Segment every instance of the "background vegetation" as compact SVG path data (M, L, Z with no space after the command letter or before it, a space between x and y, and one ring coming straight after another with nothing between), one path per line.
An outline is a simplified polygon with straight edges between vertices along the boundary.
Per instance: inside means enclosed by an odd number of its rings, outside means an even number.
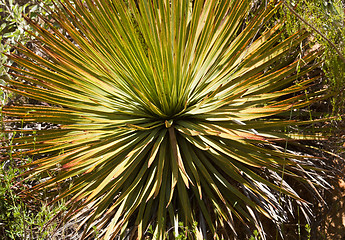
M19 176L26 170L19 167L22 163L32 161L30 157L18 160L11 157L6 161L1 161L0 168L0 238L5 240L8 239L41 239L43 240L51 238L53 230L57 225L56 221L50 222L55 214L64 207L63 203L59 203L53 206L48 206L45 197L38 199L23 199L20 195L21 190L25 189L35 184L35 180L32 181L24 181L20 186L16 182L22 179ZM39 15L49 17L45 7L53 7L50 0L39 1L15 0L0 0L0 38L1 42L0 49L0 85L5 85L4 79L10 78L8 66L15 64L5 55L14 50L12 46L14 46L20 43L24 45L31 46L33 40L25 30L33 30L29 24L24 19L24 15L34 19ZM0 88L0 106L9 105L19 101L29 103L30 100L22 97ZM2 130L0 136L1 142L12 139L16 136L24 133L19 131L15 134L9 134L4 132L6 128L3 122L2 112L0 118ZM6 154L11 156L12 150L6 151L1 150L0 155L2 160ZM31 127L23 124L20 126L11 126L15 128ZM36 180L40 181L39 176Z
M344 113L344 100L345 64L345 45L344 47L345 42L344 1L340 0L315 0L311 1L305 0L289 0L285 2L294 9L297 14L305 20L305 22L300 20L297 16L286 7L284 8L284 14L286 17L286 23L287 31L291 34L302 28L305 28L312 32L312 36L309 40L312 45L324 49L324 53L319 61L323 61L322 69L324 70L326 87L333 93L332 106L332 114L340 114ZM316 28L321 34L315 31Z

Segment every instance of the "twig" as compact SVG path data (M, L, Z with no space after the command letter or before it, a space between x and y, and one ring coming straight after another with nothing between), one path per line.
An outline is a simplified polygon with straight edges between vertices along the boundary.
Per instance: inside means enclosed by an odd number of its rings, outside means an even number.
M330 40L322 33L307 21L298 14L288 3L284 0L283 3L294 15L304 23L314 30L316 32L324 39L334 48L338 55L342 60L345 64L345 59L343 55L331 40Z

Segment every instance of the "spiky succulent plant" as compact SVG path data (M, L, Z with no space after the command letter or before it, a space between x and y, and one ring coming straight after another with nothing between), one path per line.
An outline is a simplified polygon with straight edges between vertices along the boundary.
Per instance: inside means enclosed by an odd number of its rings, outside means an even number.
M55 199L68 198L69 217L86 208L91 211L84 221L85 237L96 227L103 230L101 236L105 239L111 239L129 229L136 237L143 238L149 226L153 226L154 237L162 240L166 231L178 222L191 227L196 221L200 226L198 234L210 234L215 237L224 238L224 234L236 231L237 222L249 223L261 230L260 215L279 223L284 217L284 209L281 205L283 196L291 197L304 207L304 202L283 177L287 176L311 187L315 182L310 156L295 154L287 149L288 143L304 139L314 139L315 135L303 136L286 130L289 125L308 124L309 121L297 121L284 117L283 113L289 114L291 110L305 107L323 97L323 92L309 93L307 99L303 93L315 79L303 77L316 66L310 64L319 54L311 53L296 61L289 52L305 40L308 34L301 32L282 40L282 23L263 30L264 23L272 18L280 3L275 1L260 5L254 16L248 17L251 0L198 0L194 1L178 0L129 1L117 0L73 0L60 2L51 14L52 20L45 22L50 28L44 29L37 23L31 22L37 44L35 52L23 46L16 47L18 54L8 56L21 67L10 67L13 78L7 80L10 90L46 104L23 106L3 106L2 111L8 122L49 122L58 126L50 130L26 131L26 135L12 139L14 156L33 154L42 157L27 165L31 177L51 169L56 173L29 190L35 192L45 189L54 189L69 178L74 183Z

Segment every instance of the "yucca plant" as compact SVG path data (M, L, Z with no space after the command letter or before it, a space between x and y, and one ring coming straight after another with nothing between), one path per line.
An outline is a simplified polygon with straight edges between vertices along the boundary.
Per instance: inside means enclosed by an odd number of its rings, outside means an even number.
M49 172L47 179L29 189L27 193L38 193L43 190L64 189L54 200L68 198L66 220L88 208L89 212L82 223L85 239L97 227L103 239L113 239L130 231L133 237L143 238L150 226L153 238L162 239L170 228L177 229L178 222L190 227L198 222L197 237L227 238L236 232L239 222L256 228L265 237L260 219L269 218L278 225L286 218L284 202L287 198L294 199L304 211L308 206L285 179L293 179L308 188L324 184L313 164L315 158L311 156L289 150L290 145L299 141L318 138L317 129L310 133L292 133L287 126L307 125L314 121L300 121L289 119L292 110L302 108L325 97L322 90L304 94L316 78L304 77L316 67L313 63L319 53L313 52L296 61L293 50L306 40L308 33L299 32L282 40L283 23L263 28L281 5L277 0L261 5L252 17L247 16L252 4L250 0L191 1L181 0L126 1L118 0L74 0L57 2L46 30L27 18L36 31L29 33L36 38L38 51L34 52L20 44L9 57L21 67L10 67L12 76L3 87L43 103L38 105L2 106L2 113L6 118L5 122L48 122L57 126L49 130L24 130L25 135L12 139L13 157L29 154L42 157L26 165L28 177ZM64 186L64 182L72 179L73 185Z

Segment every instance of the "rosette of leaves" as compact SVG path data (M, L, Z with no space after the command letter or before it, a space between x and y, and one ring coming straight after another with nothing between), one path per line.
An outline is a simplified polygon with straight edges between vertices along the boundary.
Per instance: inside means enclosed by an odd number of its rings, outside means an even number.
M317 138L317 132L305 135L285 131L288 126L308 124L312 121L295 121L286 117L292 110L304 107L324 97L322 92L315 91L305 96L304 92L316 79L303 77L316 67L312 63L319 53L311 53L296 62L290 50L298 47L309 35L301 31L281 41L281 23L263 30L264 23L271 19L280 4L274 1L261 5L252 18L246 18L252 3L248 0L164 1L74 0L58 3L51 16L55 23L47 20L48 30L31 21L37 34L31 33L37 40L40 52L33 52L23 45L16 48L20 55L12 54L8 57L23 68L9 67L14 80L7 80L12 91L45 103L40 105L2 107L2 114L7 117L6 122L47 122L58 125L55 129L34 131L26 130L26 135L12 139L13 157L28 154L44 156L26 165L28 177L54 171L47 179L27 191L37 193L45 189L53 192L71 178L74 182L55 198L68 198L68 220L86 208L90 211L83 222L85 238L97 227L103 239L111 239L130 230L134 237L142 238L150 227L154 238L163 239L165 232L179 222L191 227L197 221L201 227L195 230L197 235L225 238L231 231L235 233L239 222L256 227L263 236L261 219L268 218L276 222L284 220L285 212L283 195L293 199L304 209L308 209L306 204L284 178L285 175L311 189L322 183L312 163L313 157L294 153L286 148L287 143Z

